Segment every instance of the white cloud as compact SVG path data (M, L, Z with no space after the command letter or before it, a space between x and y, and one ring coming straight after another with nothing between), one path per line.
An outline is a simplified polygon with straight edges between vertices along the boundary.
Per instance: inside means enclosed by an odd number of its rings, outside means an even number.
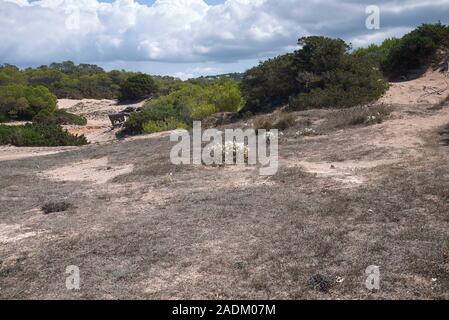
M245 59L261 59L291 50L299 37L311 34L319 34L343 38L357 46L364 45L372 41L378 42L387 36L400 35L423 22L445 21L449 15L449 0L424 1L412 0L398 0L393 2L378 0L381 10L381 31L370 31L365 28L365 8L372 1L338 0L317 0L313 1L291 0L228 0L219 5L208 5L202 0L158 0L152 5L144 5L132 0L117 0L109 4L95 0L42 0L38 1L16 0L0 0L0 61L22 65L46 63L68 59L85 62L142 61L188 63L205 63L209 67L216 63L236 62ZM201 71L187 68L182 70L184 78Z

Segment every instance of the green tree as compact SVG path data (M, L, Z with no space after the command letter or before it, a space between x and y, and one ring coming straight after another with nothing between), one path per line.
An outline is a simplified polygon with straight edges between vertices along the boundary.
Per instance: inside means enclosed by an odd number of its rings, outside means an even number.
M421 72L424 72L426 67L429 63L438 48L449 48L449 27L441 24L440 22L436 24L423 24L416 29L402 37L395 47L391 49L386 60L382 65L383 70L390 78L394 79L402 76L406 76L410 71L421 69Z
M298 82L296 81L297 71L293 54L286 54L260 63L258 66L250 69L244 73L241 88L242 93L246 101L246 105L243 109L244 112L259 112L268 111L279 105L288 101L289 96L298 92L299 90Z
M128 79L124 81L120 87L120 91L119 98L120 101L125 101L141 99L147 97L148 97L157 92L157 86L155 82L151 76L144 74L138 74L128 78Z
M55 112L57 109L57 99L46 87L42 86L33 87L22 85L8 85L0 87L0 116L3 120L16 119L30 120L41 111Z
M312 36L310 37L304 37L299 39L297 44L303 47L295 52L296 66L302 72L312 72L316 74L320 74L339 67L343 58L350 48L342 39L335 39L319 36Z

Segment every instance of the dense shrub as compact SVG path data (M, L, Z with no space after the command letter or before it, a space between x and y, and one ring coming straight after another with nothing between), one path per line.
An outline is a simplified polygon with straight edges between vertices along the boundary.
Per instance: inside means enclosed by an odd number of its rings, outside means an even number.
M301 47L301 49L295 52L295 58L297 67L300 73L308 72L320 75L336 68L340 67L343 58L347 53L350 48L342 39L335 39L319 36L312 36L310 37L304 37L299 39L298 43Z
M372 44L366 48L358 48L353 52L354 56L364 60L368 63L376 66L381 67L385 64L392 49L396 47L400 43L400 39L396 38L389 38L384 40L381 45Z
M281 56L268 61L250 70L245 74L242 84L242 90L248 103L244 110L254 112L269 111L282 104L288 102L291 109L300 110L311 108L348 107L369 102L377 99L385 92L387 85L379 68L374 62L367 61L361 53L355 54L349 53L350 46L340 39L334 39L313 36L301 38L298 43L302 48L293 54Z
M0 120L30 120L40 112L42 111L51 112L55 112L57 108L57 98L46 88L42 86L33 87L24 85L7 85L0 87Z
M58 110L55 112L49 112L45 110L37 114L33 119L33 123L45 124L56 125L86 125L88 121L84 117L74 114L68 112L64 110Z
M119 101L129 101L136 100L151 96L157 92L157 87L156 83L151 76L144 74L139 74L132 76L127 79L121 84L120 88Z
M15 66L7 64L3 64L5 65L0 65L0 86L15 84L20 84L24 85L27 84L27 79L26 75L22 72Z
M306 91L291 99L290 102L290 107L295 110L303 110L309 108L336 108L349 107L368 103L376 100L385 92L388 87L379 69L363 60L353 55L346 55L341 60L341 64L338 68L317 76L320 80L320 84L313 87L310 91Z
M391 78L396 78L400 76L406 76L411 70L418 69L425 67L430 61L436 50L441 47L449 47L449 27L439 23L437 24L424 24L404 36L390 51L386 59L382 65L384 72Z
M297 69L295 65L294 54L287 54L261 63L256 67L250 69L244 73L241 85L242 94L246 100L246 105L242 112L258 112L269 111L279 105L288 101L289 96L298 92L299 86L296 80L297 74Z
M164 122L176 120L181 127L190 126L193 120L202 120L217 112L237 112L244 106L244 99L240 93L238 85L234 82L229 80L220 80L215 82L210 82L203 86L189 83L185 83L177 90L165 96L150 100L146 103L142 111L131 115L125 124L126 131L131 134L138 134L144 132L144 124L158 122Z
M15 126L0 125L0 145L5 145L9 144L17 146L78 146L87 144L87 139L83 136L72 135L61 127L56 125L26 124L27 125Z

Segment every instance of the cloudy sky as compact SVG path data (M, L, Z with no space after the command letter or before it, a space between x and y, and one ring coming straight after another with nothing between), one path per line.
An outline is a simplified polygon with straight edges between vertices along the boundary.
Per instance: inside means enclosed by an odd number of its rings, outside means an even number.
M78 63L96 63L109 70L115 68L178 76L184 78L203 75L242 71L256 64L261 60L294 50L298 38L307 35L323 35L342 38L357 47L373 42L377 43L388 37L402 35L423 22L438 22L449 23L449 0L244 0L36 0L0 0L0 63L11 63L22 67L46 64L56 61L72 60ZM367 5L377 5L381 10L380 30L368 30L365 25Z

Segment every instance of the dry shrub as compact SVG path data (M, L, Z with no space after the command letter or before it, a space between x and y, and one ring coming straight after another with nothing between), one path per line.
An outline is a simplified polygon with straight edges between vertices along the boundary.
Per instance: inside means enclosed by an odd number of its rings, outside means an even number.
M43 205L42 208L41 208L44 213L44 214L48 214L58 212L64 212L74 207L73 206L71 203L64 201L59 201L57 202L49 202Z
M309 279L308 284L309 288L325 293L329 292L333 285L333 281L332 281L331 277L327 276L328 275L315 274Z
M366 125L377 124L381 123L390 115L393 110L392 106L384 105L377 105L373 106L362 106L346 109L339 110L334 112L330 113L327 119L324 124L325 129L340 128L350 126L361 125L365 124Z
M295 125L296 121L296 117L293 114L285 112L278 113L265 116L259 118L254 121L254 129L263 129L267 130L276 129L283 131Z

